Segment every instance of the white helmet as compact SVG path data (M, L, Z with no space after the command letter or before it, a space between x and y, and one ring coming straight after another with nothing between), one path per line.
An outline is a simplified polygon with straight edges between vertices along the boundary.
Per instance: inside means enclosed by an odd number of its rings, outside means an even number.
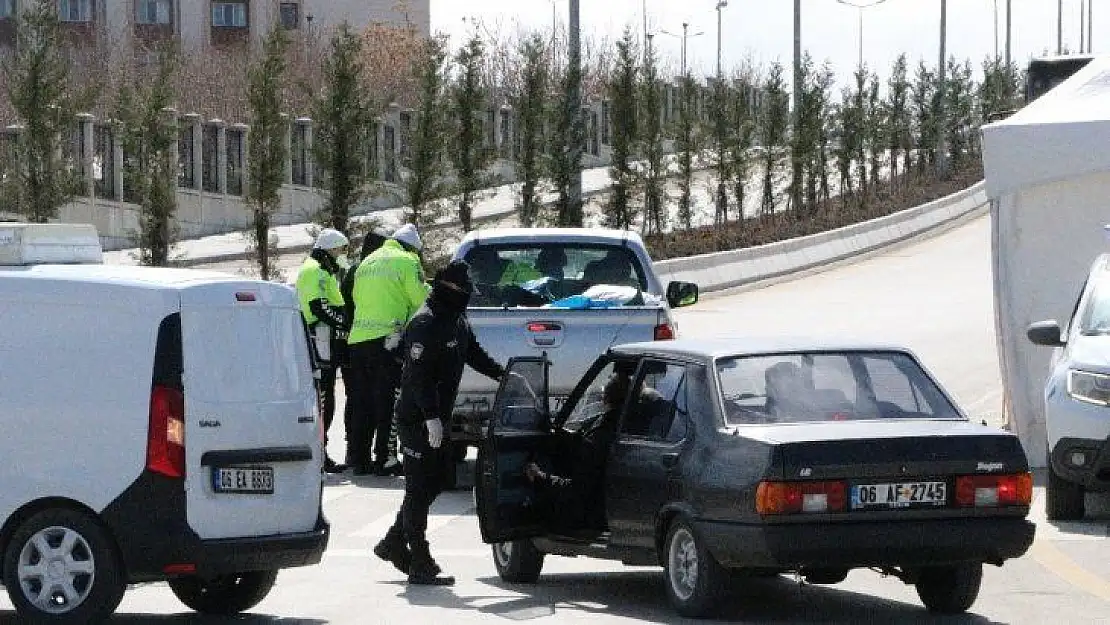
M349 242L348 238L340 232L334 229L328 228L321 231L317 237L314 245L314 249L331 250L348 246Z
M405 244L418 251L422 250L422 242L416 227L412 224L404 224L393 233L390 238Z

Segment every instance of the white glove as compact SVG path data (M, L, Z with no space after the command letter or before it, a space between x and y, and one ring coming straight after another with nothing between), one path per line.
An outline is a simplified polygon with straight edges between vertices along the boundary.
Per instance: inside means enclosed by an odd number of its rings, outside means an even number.
M428 441L431 448L438 449L442 445L443 439L443 427L441 421L438 419L433 418L425 421L425 425L428 431Z
M402 336L400 333L393 333L385 338L383 345L385 350L392 352L398 348L400 344Z

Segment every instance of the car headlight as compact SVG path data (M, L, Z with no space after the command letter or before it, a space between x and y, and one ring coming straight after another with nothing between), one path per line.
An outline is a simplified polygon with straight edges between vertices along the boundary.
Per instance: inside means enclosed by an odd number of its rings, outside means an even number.
M1104 406L1110 405L1110 375L1098 374L1089 372L1069 369L1067 380L1067 389L1070 396L1077 400Z

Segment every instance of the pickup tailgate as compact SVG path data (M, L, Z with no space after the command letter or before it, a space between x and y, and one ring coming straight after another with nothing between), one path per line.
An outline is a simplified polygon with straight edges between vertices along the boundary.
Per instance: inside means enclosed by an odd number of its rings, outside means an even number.
M507 309L475 308L468 310L468 317L479 342L498 362L505 363L512 357L537 356L545 352L552 364L549 374L550 396L560 400L571 392L581 376L597 357L613 345L654 340L657 326L668 322L664 307L626 306L617 308L581 310L534 308L511 308ZM464 414L473 412L488 413L498 384L468 368L462 378L456 412Z

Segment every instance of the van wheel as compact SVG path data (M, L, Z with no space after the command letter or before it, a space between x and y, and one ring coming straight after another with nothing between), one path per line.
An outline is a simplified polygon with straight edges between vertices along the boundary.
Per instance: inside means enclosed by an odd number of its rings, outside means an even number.
M1048 481L1046 487L1046 515L1048 520L1081 520L1085 514L1084 489L1082 485L1071 482L1061 477L1053 470L1050 457L1048 463Z
M536 582L540 576L545 558L545 554L537 549L531 540L524 539L510 542L496 543L492 545L493 558L500 577L506 582L532 584Z
M704 546L689 523L680 518L670 526L665 544L665 583L667 594L673 606L680 615L692 618L706 617L713 608L722 584L726 578L725 571Z
M23 619L34 623L84 623L101 622L112 616L122 599L127 585L122 564L111 535L90 516L77 510L57 508L37 513L21 525L14 533L3 556L3 583L16 610Z
M275 583L278 571L256 571L222 575L209 579L192 576L170 580L169 585L176 597L190 609L203 614L218 615L231 615L246 611L256 606L268 595Z
M919 596L926 608L932 612L955 614L964 612L970 608L977 598L980 588L982 576L982 563L974 562L949 566L929 567L921 570L915 584Z

